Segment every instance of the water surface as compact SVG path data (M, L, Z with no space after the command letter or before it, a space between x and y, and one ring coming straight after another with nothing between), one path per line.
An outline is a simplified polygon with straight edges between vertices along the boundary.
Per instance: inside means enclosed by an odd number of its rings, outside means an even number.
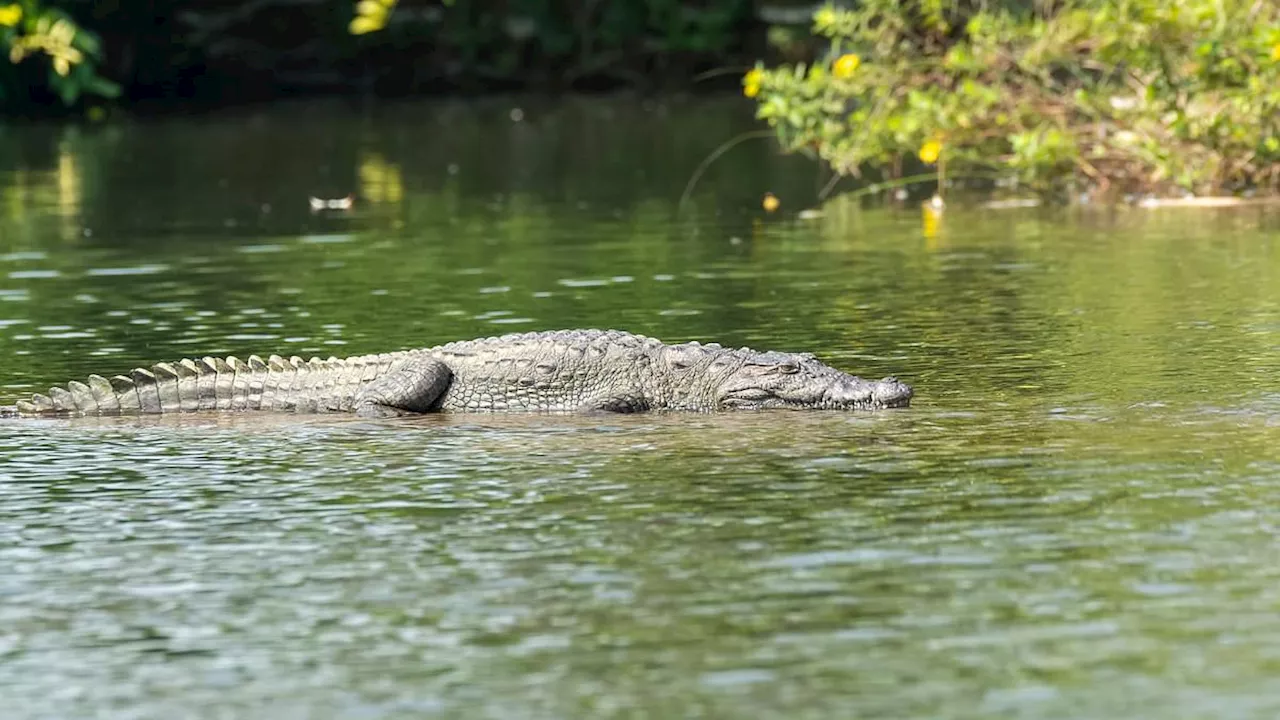
M66 380L189 355L271 353L342 355L399 349L482 335L561 327L617 327L664 338L805 351L864 376L898 375L918 389L909 411L558 418L463 416L374 421L337 417L217 416L3 422L0 435L0 683L6 718L790 717L1269 718L1280 712L1280 450L1280 215L1263 207L1217 211L949 210L938 220L912 201L896 208L835 204L818 220L796 219L826 179L763 143L743 145L712 167L680 214L675 203L698 159L753 122L735 103L594 103L292 107L86 129L9 128L0 156L0 395L7 399ZM358 196L351 213L310 213L306 197ZM758 209L766 190L784 200L779 215Z

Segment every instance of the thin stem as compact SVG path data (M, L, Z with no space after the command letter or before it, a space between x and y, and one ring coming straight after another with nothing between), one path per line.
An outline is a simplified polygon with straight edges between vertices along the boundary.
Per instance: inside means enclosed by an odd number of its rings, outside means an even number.
M751 139L772 137L775 133L771 130L758 130L743 133L719 146L701 162L688 181L677 205L677 212L684 207L690 196L694 186L709 166L717 159L729 150L741 143Z

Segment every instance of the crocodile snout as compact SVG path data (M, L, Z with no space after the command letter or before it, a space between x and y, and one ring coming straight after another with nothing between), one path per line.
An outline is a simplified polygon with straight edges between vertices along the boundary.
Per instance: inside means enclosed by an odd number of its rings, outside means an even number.
M875 403L884 407L907 407L914 393L912 387L900 381L895 376L889 376L873 383L872 395Z
M828 388L824 401L827 406L841 408L874 408L907 407L913 395L912 388L893 377L887 377L877 381L866 380L855 376L847 376Z

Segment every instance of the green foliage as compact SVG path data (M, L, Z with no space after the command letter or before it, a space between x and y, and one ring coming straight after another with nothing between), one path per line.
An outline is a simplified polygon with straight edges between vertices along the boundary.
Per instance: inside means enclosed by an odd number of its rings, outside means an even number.
M734 28L750 15L750 0L723 0L700 7L681 0L638 0L601 4L567 4L549 0L513 0L503 5L503 13L494 13L485 0L441 0L449 10L443 14L437 40L439 49L465 58L471 71L497 78L517 76L525 56L532 55L544 72L555 70L570 78L603 70L607 73L634 74L627 61L646 60L645 56L672 56L685 53L712 56L725 53L737 43ZM358 0L349 30L355 36L386 30L398 0Z
M997 170L1046 191L1077 180L1093 190L1218 192L1264 186L1280 189L1280 4L1250 0L1073 0L1062 2L936 0L864 0L853 10L824 7L814 15L813 32L832 43L828 62L756 68L744 78L744 94L758 99L758 116L773 126L786 149L814 151L841 173L856 175L865 166L892 166L914 151L927 163L946 161L946 168Z
M220 104L317 91L395 95L424 92L599 89L627 86L651 89L670 80L687 84L703 76L723 79L732 76L710 71L743 65L752 57L753 0L624 0L584 3L555 0L346 0L342 1L181 0L0 0L0 52L10 59L0 59L0 113L55 111L89 96ZM109 52L101 52L99 36Z
M566 3L555 0L510 0L497 6L488 0L449 0L438 16L438 24L428 30L406 19L404 28L395 28L396 0L358 0L349 30L355 35L384 31L401 43L428 35L433 41L437 60L462 59L462 72L479 76L519 82L538 76L543 80L571 81L588 75L641 80L649 70L691 60L709 67L720 66L742 43L741 25L752 20L752 0L631 0L603 3Z
M119 93L119 86L98 74L98 65L102 57L101 43L97 35L80 27L71 16L59 8L45 6L36 0L19 0L8 4L0 5L0 51L4 57L0 62L0 107L12 101L26 100L31 94L33 86L46 88L60 99L64 105L72 105L85 94L114 99Z

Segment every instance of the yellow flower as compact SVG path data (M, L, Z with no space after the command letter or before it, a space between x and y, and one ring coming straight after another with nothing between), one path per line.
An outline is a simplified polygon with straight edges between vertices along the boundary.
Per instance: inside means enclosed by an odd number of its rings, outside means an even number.
M22 17L23 11L20 5L15 3L6 6L0 7L0 26L4 26L11 27L16 26Z
M385 5L374 0L361 0L357 5L357 14L361 16L376 18L383 18L387 16L389 12L389 8Z
M860 56L850 53L840 56L834 63L832 72L837 78L846 79L852 76L859 67L861 63Z
M922 144L918 152L918 155L922 162L929 164L937 162L942 150L943 146L940 140L936 139L931 139Z
M376 19L364 16L359 16L351 20L349 27L350 34L359 35L377 31L383 28L383 23Z
M780 206L780 201L774 194L766 192L762 200L762 207L767 212L775 212Z
M1271 48L1270 58L1274 61L1280 62L1280 43L1278 43ZM0 24L2 24L4 20L0 20Z
M759 68L755 68L745 74L742 81L743 85L743 92L746 97L752 98L758 95L763 77L763 73Z
M76 27L69 22L59 19L48 30L47 37L52 44L63 46L68 45L72 42L76 33Z
M387 24L391 10L396 5L396 0L360 0L356 5L356 17L349 23L349 31L353 34L359 35L377 31L383 29Z

